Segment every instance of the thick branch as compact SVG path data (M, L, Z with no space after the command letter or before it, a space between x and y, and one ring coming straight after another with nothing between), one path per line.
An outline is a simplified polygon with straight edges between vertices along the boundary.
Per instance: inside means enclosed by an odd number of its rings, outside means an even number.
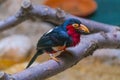
M78 57L78 52L77 54L75 50L77 49L73 50L72 49L72 53L66 51L66 52L61 53L61 55L57 57L61 60L60 61L59 63L53 60L50 60L45 62L33 67L27 69L19 73L13 75L13 78L16 80L42 80L52 76L58 73L63 71L68 68L72 67L74 65L81 59L93 53L93 52L96 48L97 47L96 43L90 43L92 44L87 43L83 43L83 45L79 45L80 49L79 47L79 50L76 50L79 52L79 56ZM81 50L80 52L78 51ZM85 47L82 47L83 46Z
M120 44L119 45L120 39L120 32L118 31L114 32L106 33L102 32L98 33L89 35L87 36L83 36L83 38L81 42L79 43L82 43L82 41L86 42L84 41L88 42L90 40L94 42L96 42L100 49L101 48L116 48L114 49L119 48ZM85 38L84 39L84 37L85 37ZM87 38L87 39L86 40L86 38Z
M38 65L27 69L19 73L14 74L11 76L15 79L13 80L42 80L52 76L60 72L61 72L66 69L71 67L77 63L77 62L85 57L86 57L92 54L97 48L102 48L100 47L106 46L107 48L112 45L113 45L114 48L116 48L116 45L119 40L120 43L120 32L115 32L117 33L103 33L106 35L104 35L100 33L95 34L86 36L84 36L79 45L73 48L67 48L69 49L65 52L61 53L61 55L57 57L61 60L60 61L58 64L56 61L52 60L47 61ZM110 45L109 43L110 41Z

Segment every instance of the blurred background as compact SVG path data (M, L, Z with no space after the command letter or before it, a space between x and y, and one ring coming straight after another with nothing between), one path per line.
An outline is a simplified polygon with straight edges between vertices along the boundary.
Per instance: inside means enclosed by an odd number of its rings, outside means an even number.
M53 27L53 25L40 21L32 21L28 20L20 24L15 27L8 30L6 30L0 33L0 70L12 74L23 70L28 63L30 59L34 54L36 50L36 45L38 40L41 36L44 33ZM120 80L120 50L110 49L101 49L96 51L95 51L93 56L90 56L82 60L76 65L71 68L64 71L46 80ZM85 18L112 25L120 25L120 15L119 17L120 12L119 3L120 5L120 0L71 0L31 0L33 4L40 4L49 6L53 8L60 8L64 10L68 13L72 14L76 16ZM20 8L21 2L23 0L0 0L0 20L3 20L15 14ZM39 63L46 61L50 59L48 55L46 54L42 54L44 55L41 55L33 65L33 66L38 64Z

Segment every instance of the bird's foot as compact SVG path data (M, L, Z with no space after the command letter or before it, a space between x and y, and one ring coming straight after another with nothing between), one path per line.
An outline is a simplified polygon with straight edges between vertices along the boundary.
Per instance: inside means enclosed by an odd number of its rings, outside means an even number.
M58 51L63 51L61 50L65 51L66 47L67 46L59 46L58 49Z
M56 61L57 62L61 61L52 54L50 54L50 58Z
M51 57L51 59L56 60L54 61L59 62L60 60L59 59L55 57Z

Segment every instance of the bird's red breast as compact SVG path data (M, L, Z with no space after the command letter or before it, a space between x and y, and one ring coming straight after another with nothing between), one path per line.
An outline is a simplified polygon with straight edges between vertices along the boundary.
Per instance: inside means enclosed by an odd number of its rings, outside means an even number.
M72 46L76 46L80 41L80 34L76 32L73 26L72 25L68 25L67 27L67 31L68 35L72 38L73 44L72 42Z

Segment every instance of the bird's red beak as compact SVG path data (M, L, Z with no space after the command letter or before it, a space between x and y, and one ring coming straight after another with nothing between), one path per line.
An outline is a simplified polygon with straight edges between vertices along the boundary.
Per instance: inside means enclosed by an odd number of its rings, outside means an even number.
M81 31L79 32L86 33L90 33L89 29L84 25L82 24L80 24L79 30Z

